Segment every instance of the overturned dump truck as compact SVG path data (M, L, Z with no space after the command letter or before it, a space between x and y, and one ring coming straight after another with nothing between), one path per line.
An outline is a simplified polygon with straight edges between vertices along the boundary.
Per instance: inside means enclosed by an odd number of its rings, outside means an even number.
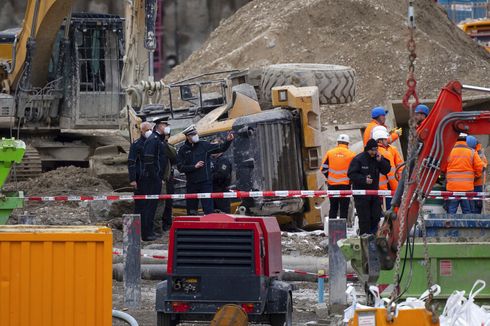
M231 146L224 154L233 164L232 191L302 190L324 190L324 178L319 169L323 152L321 135L320 104L329 101L340 103L352 100L354 93L354 72L351 68L327 65L299 66L293 67L317 72L324 84L317 81L321 88L315 85L300 87L281 85L293 82L285 78L275 78L280 74L285 77L291 67L287 65L274 74L265 68L266 74L255 74L249 71L228 71L226 78L218 78L217 74L207 74L168 84L161 82L143 82L127 89L132 100L128 107L129 128L134 138L139 137L137 127L142 120L151 121L167 116L173 135L168 142L180 147L185 140L182 130L194 123L202 139L211 140L216 137L225 137L228 132L233 131L236 137ZM290 223L298 227L320 227L326 214L324 208L325 200L321 198L303 198L297 197L265 198L256 197L237 201L232 204L232 210L241 214L265 216L270 215L276 216L281 223ZM176 193L185 192L185 176L175 172ZM174 201L175 216L184 214L185 201ZM263 91L271 86L268 95ZM149 102L160 104L145 104L145 99ZM305 79L305 71L299 80ZM153 95L154 101L147 100ZM268 86L263 85L266 80Z

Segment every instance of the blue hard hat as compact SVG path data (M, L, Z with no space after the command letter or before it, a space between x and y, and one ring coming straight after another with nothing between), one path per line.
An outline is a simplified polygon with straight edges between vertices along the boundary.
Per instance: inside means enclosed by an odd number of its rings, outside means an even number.
M371 110L371 117L374 119L378 118L380 116L384 116L389 112L383 107L376 107Z
M429 110L428 106L427 106L423 104L418 104L420 105L417 105L415 109L415 113L422 113L426 115L427 117L429 113Z
M466 142L469 147L473 149L475 149L478 142L476 138L476 137L469 135L466 138Z

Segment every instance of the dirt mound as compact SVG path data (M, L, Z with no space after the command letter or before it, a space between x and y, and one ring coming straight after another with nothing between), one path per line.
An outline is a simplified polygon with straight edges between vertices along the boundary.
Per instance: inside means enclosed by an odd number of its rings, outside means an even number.
M71 166L69 167L63 167L43 174L36 178L20 182L13 182L5 186L5 190L17 190L24 191L25 196L80 195L107 194L112 193L112 187L106 182L89 175L88 169L79 168ZM10 225L18 223L21 216L26 214L32 216L32 223L40 225L84 225L93 224L99 221L90 214L90 208L88 203L80 202L27 202L23 208L15 210L9 220Z
M41 174L39 177L16 183L18 184L12 183L8 185L8 189L15 188L24 191L25 195L32 196L44 196L67 195L85 195L102 194L112 192L112 188L106 181L90 176L88 169L85 169L71 166L69 167L63 167Z
M213 32L207 42L186 61L177 67L166 79L173 80L204 72L235 68L262 67L270 64L294 62L334 64L351 66L356 70L358 79L357 100L349 105L324 107L323 121L331 122L335 119L338 123L363 122L369 119L367 111L375 105L384 104L387 99L401 99L406 89L405 82L408 62L406 17L407 9L405 1L380 0L255 0L240 9L237 13L226 20ZM450 21L442 8L432 1L417 1L415 10L417 26L416 40L417 46L416 74L420 99L436 97L441 87L451 80L457 79L467 84L490 85L490 68L489 55L454 25ZM362 114L350 114L351 109Z

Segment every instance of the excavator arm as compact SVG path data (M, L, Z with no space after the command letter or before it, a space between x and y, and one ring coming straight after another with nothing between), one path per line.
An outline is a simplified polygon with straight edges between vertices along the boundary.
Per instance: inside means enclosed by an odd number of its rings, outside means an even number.
M28 0L25 15L20 33L16 37L13 47L11 58L0 58L0 68L6 71L7 78L2 81L2 87L5 92L17 88L22 78L25 78L25 82L35 87L43 86L47 82L48 68L53 46L58 32L64 18L70 15L73 0Z
M446 170L448 156L456 142L459 133L463 132L471 134L490 134L490 112L479 112L475 111L467 112L462 112L462 95L463 85L456 81L451 81L443 88L436 102L429 115L417 129L417 143L412 152L407 155L407 168L403 171L408 174L407 184L401 181L392 201L392 209L386 213L384 221L376 235L364 235L359 238L352 238L339 241L339 245L347 260L350 260L361 281L367 284L375 283L379 275L380 269L389 270L393 268L399 249L399 240L402 245L406 241L407 236L419 217L419 209L435 184L441 172Z

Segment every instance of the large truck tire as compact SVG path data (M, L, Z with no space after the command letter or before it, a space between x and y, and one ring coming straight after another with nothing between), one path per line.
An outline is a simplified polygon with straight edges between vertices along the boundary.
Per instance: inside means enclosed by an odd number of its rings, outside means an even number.
M271 326L292 326L293 305L292 298L292 294L288 292L287 303L286 308L287 308L286 312L279 314L271 314L270 316L270 320L269 322Z
M305 64L293 63L291 64L281 64L271 65L263 69L260 88L262 102L267 103L271 103L271 89L276 86L293 85L298 87L307 86L317 86L319 90L320 104L344 104L354 100L356 87L355 70L346 66L322 64Z

